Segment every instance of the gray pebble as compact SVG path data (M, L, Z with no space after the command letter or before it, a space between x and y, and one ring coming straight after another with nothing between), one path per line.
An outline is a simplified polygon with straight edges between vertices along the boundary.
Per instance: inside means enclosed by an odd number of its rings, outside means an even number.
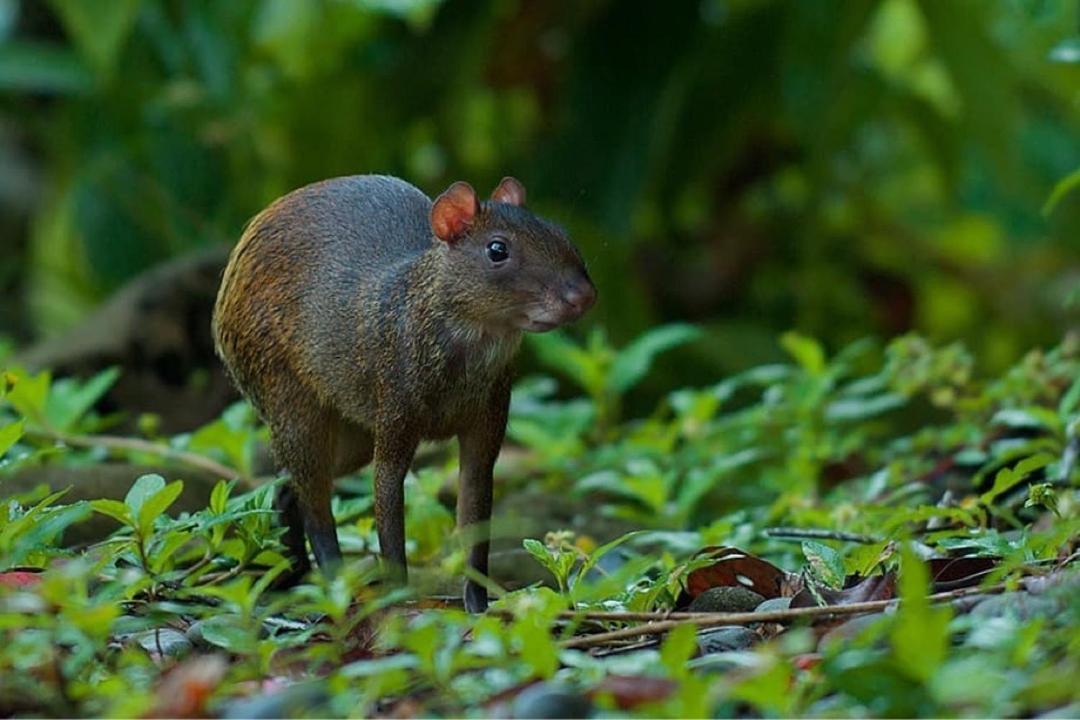
M222 705L218 713L221 718L232 719L249 718L256 719L330 716L326 710L319 710L329 701L329 695L322 681L295 684L273 693L232 700Z
M1052 598L1043 596L1036 596L1023 592L1012 592L989 597L975 606L971 613L972 617L988 618L1009 615L1021 620L1028 620L1042 616L1053 615L1061 610L1060 603Z
M754 612L771 612L789 610L792 601L792 597L776 597L767 599L754 608Z
M192 643L182 632L169 628L161 628L139 632L129 637L130 639L148 652L155 655L159 652L168 657L179 657L184 655L192 649Z
M700 653L704 655L747 649L759 640L756 633L742 626L721 626L698 633L697 640Z
M692 601L687 609L688 612L751 612L763 602L764 598L759 594L741 586L727 586L710 588L699 595Z
M592 704L588 699L564 686L553 683L542 682L527 688L517 695L512 704L512 717L521 719L532 718L586 718L592 715Z

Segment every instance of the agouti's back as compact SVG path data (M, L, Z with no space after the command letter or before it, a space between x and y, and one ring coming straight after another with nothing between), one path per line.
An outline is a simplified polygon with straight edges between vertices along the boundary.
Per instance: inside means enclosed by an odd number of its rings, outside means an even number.
M415 186L391 176L362 175L330 179L300 188L274 202L251 221L237 245L225 273L215 309L215 335L219 351L244 393L262 410L268 401L263 383L278 374L270 367L285 364L303 380L311 393L324 397L323 388L333 384L313 375L324 365L333 376L356 367L358 316L364 309L356 306L384 278L425 252L431 245L429 225L430 199Z

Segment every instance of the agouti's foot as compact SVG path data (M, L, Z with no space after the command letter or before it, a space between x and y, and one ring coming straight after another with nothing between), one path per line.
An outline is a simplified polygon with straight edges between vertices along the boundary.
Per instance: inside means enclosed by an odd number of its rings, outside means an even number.
M464 588L464 605L467 612L477 614L486 612L488 605L488 597L487 590L482 586L470 580L467 580Z

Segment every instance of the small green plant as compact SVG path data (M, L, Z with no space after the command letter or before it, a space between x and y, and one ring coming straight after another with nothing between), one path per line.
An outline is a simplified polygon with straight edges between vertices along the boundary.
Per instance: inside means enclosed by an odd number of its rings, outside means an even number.
M644 378L658 355L700 337L700 329L684 324L671 324L648 330L622 349L614 349L602 328L594 328L583 345L578 345L561 332L554 332L529 336L530 341L541 362L565 375L586 393L596 408L594 437L602 438L621 420L621 398Z

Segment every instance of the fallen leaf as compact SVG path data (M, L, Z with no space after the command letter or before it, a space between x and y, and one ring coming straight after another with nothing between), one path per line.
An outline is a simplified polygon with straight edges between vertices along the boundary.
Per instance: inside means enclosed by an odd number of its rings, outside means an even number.
M707 547L697 553L694 558L707 557L714 560L712 564L695 569L688 574L685 581L687 593L691 599L711 588L720 587L739 586L749 589L767 599L784 596L784 589L790 587L789 574L772 564L748 553L733 547Z
M822 606L815 597L815 593L823 601L825 606L847 605L871 601L888 600L895 597L896 583L895 573L891 572L880 575L876 575L863 579L853 576L849 577L845 584L850 586L840 590L823 587L805 588L792 598L791 608Z
M932 592L938 592L975 586L988 574L999 565L1000 559L995 557L961 557L959 558L931 558L928 562L932 585Z

